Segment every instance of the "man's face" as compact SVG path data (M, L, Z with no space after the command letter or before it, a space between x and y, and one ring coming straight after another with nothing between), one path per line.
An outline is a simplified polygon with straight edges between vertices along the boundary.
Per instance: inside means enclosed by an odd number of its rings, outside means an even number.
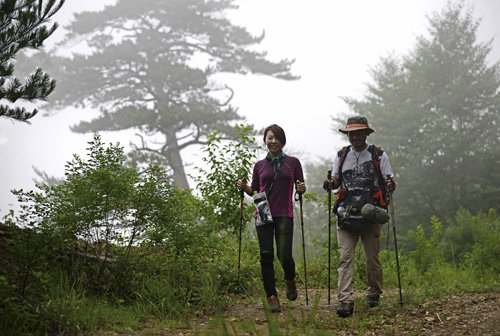
M356 130L358 131L354 131L348 132L348 137L349 141L353 147L353 148L357 150L363 150L366 144L366 139L369 133L369 130Z

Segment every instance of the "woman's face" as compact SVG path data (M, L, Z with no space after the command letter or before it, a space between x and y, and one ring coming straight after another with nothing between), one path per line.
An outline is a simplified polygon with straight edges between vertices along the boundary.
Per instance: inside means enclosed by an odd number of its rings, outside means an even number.
M266 133L265 143L272 157L273 156L278 156L281 152L283 146L282 145L280 141L275 136L271 129Z

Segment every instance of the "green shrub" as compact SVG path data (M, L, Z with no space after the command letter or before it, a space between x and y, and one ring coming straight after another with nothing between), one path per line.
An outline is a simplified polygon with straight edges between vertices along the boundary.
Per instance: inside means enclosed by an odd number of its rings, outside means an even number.
M16 244L12 244L16 267L9 278L1 278L1 296L8 305L0 307L2 312L8 312L10 321L22 321L13 330L20 333L34 329L71 334L77 329L91 331L107 321L93 317L86 305L95 310L86 295L96 295L117 305L131 305L138 316L181 319L196 311L211 311L226 307L229 293L238 288L253 291L260 276L258 245L246 238L247 232L243 231L240 279L238 284L238 238L235 234L239 225L239 194L234 185L235 179L248 173L251 156L245 156L242 164L223 164L231 170L209 175L207 181L198 181L205 199L202 203L188 191L171 187L169 177L161 167L152 166L140 173L126 164L122 148L112 144L107 147L102 143L99 135L95 134L88 149L88 159L83 159L76 155L66 166L65 178L58 186L38 185L39 191L15 191L22 206L20 215L8 221L25 228L15 235ZM232 158L243 156L245 150L242 142L225 145L225 154ZM240 140L245 142L250 128L243 128ZM210 192L214 180L228 182L218 184L214 194ZM249 218L254 207L245 206L245 218ZM216 205L222 200L227 200L224 195L229 197L228 203ZM215 158L209 156L208 161L215 162ZM62 277L65 283L56 285Z
M57 186L39 185L40 192L25 192L21 190L15 192L23 205L19 223L31 229L38 235L42 234L50 239L50 248L55 255L61 256L57 261L71 273L75 279L83 275L87 280L88 287L101 292L114 292L123 295L130 294L130 252L133 247L144 241L150 241L181 252L187 245L196 243L195 237L201 233L200 225L196 224L197 214L197 201L189 192L176 189L169 185L169 178L164 169L153 166L140 173L126 164L123 149L117 145L104 146L99 135L95 134L93 140L89 144L87 159L83 159L77 155L66 165L65 180ZM31 251L36 251L38 247L32 246Z
M201 194L204 204L204 216L211 225L213 230L217 232L230 229L235 233L239 231L240 215L239 209L240 201L240 193L236 187L236 181L240 178L244 178L249 182L250 174L256 154L256 145L253 136L253 127L242 125L235 126L238 134L234 141L224 140L221 135L214 133L210 135L207 145L203 150L205 156L201 159L207 166L206 168L198 167L198 176L193 177L197 185L197 189ZM246 206L245 211L244 218L250 218L253 208Z
M441 239L443 228L442 224L436 216L431 217L431 228L432 232L429 238L427 238L423 228L420 224L415 232L409 231L409 238L414 240L416 247L414 251L410 252L410 256L414 259L417 270L420 274L423 274L429 270L433 266L437 266L442 261L442 252L438 245Z
M500 274L500 219L494 209L490 209L489 214L480 213L476 216L470 217L470 222L474 225L473 236L474 243L470 251L466 252L464 258L464 264L469 265L482 272L492 272L497 275Z

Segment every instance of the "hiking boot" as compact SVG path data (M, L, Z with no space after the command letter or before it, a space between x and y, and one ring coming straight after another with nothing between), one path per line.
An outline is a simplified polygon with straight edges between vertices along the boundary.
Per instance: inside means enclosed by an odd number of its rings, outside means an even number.
M366 301L370 308L371 307L375 307L379 305L379 295L371 295L366 297Z
M268 298L267 299L269 306L270 310L272 313L279 312L281 311L280 306L279 300L277 296L275 295L273 295Z
M354 302L344 302L337 306L337 312L338 316L344 318L348 317L352 315L354 311Z
M294 279L290 280L285 280L286 282L286 298L287 296L288 300L293 301L297 299L297 294L298 296L296 285L296 280Z

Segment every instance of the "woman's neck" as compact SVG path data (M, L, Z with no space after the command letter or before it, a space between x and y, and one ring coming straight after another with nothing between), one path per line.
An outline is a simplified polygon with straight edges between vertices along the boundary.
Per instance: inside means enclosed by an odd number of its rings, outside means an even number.
M282 151L280 151L276 153L269 152L270 156L273 157L279 157L281 155Z

